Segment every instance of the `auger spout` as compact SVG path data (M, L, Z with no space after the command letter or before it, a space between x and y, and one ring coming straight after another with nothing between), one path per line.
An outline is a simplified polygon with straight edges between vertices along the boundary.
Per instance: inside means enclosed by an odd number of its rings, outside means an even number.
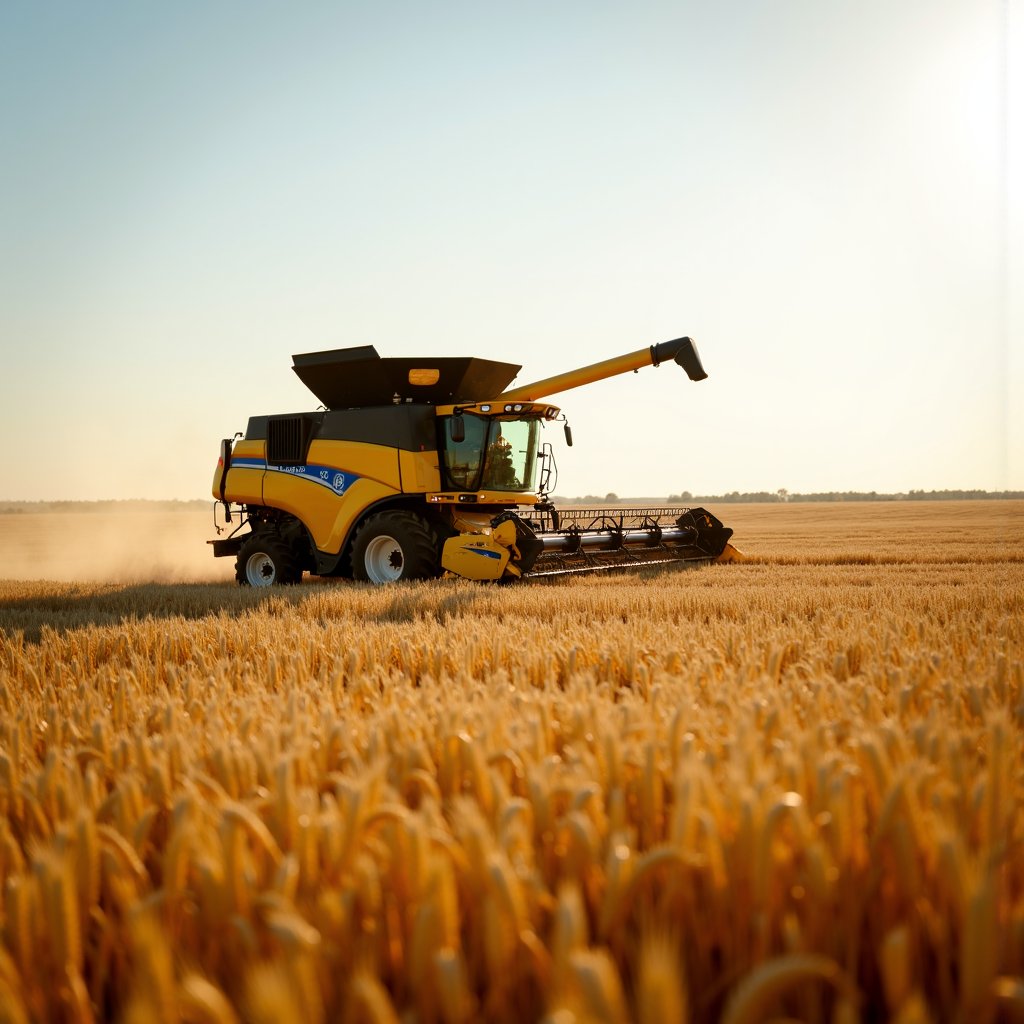
M691 380L700 381L707 377L700 360L695 343L687 336L579 368L506 391L499 397L506 400L534 400L649 366L657 366L664 362L673 361L683 368Z

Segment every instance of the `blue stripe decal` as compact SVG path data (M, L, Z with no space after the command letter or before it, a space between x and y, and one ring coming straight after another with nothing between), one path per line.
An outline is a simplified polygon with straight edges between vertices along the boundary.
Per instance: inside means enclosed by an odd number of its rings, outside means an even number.
M500 559L501 553L482 548L469 547L464 550L469 552L486 556L495 559Z
M321 465L312 464L285 466L269 466L264 459L256 457L237 457L231 459L230 468L241 468L283 473L326 487L341 496L359 477L355 474L341 471L334 468Z

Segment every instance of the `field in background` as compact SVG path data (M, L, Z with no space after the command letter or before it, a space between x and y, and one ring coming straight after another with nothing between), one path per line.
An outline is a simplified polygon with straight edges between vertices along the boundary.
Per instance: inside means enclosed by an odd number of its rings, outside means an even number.
M185 506L182 510L170 511L156 504L152 509L85 511L36 511L0 515L0 579L44 579L60 581L177 582L233 579L232 559L214 559L206 541L216 536L213 527L213 501L205 507Z
M500 588L445 581L377 589L337 582L258 593L226 583L147 583L141 560L130 583L0 582L0 1019L256 1021L687 1021L1019 1021L1024 1005L1024 502L734 506L715 509L755 560L747 564Z
M1024 539L1024 501L895 501L891 502L730 504L713 505L710 510L735 531L734 544L754 558L783 562L955 561L1019 557ZM144 582L220 581L233 579L233 559L214 559L206 541L214 537L212 502L205 506L185 505L177 512L155 503L151 509L41 512L0 515L0 579L25 580Z

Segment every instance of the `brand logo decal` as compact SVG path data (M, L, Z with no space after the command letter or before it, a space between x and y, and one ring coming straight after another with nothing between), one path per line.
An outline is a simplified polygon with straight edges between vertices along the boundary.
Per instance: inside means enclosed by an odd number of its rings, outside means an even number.
M348 473L320 465L302 464L275 466L268 465L265 459L252 457L248 458L238 457L232 460L233 468L249 468L282 473L324 486L339 496L344 495L348 487L359 479L358 474Z

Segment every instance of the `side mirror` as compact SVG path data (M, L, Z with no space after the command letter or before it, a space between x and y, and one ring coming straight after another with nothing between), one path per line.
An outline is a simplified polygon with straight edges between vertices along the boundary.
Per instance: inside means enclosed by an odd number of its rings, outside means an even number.
M464 441L466 436L464 419L461 412L456 412L451 417L449 423L449 429L451 440L456 443L460 443Z
M564 426L564 430L565 438L567 446L571 447L573 444L572 431L567 421Z

